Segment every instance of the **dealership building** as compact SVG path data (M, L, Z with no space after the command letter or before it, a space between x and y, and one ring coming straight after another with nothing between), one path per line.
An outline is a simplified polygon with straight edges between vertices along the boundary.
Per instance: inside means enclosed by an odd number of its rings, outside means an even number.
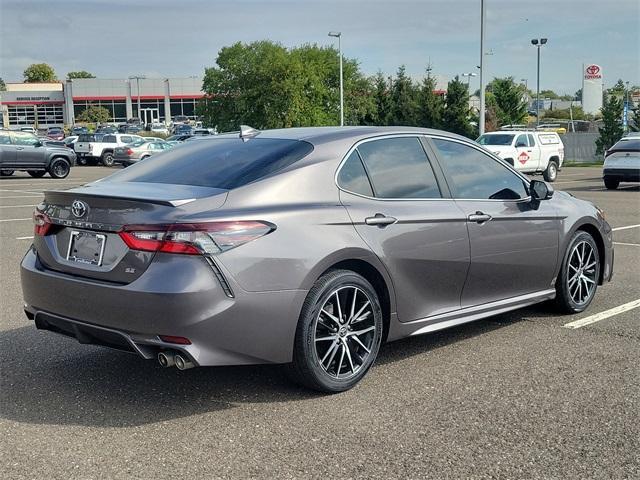
M110 114L110 122L123 123L132 118L141 118L145 123L158 122L170 122L172 117L183 115L195 120L196 105L204 95L201 89L203 80L198 77L176 78L76 79L50 83L6 83L6 91L0 93L0 107L2 111L2 124L6 129L27 126L43 129L50 127L75 124L79 114L92 104L106 108Z

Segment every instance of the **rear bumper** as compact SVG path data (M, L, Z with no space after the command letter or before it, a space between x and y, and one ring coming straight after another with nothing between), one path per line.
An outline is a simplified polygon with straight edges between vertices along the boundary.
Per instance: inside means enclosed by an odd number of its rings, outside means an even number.
M634 168L605 168L603 171L603 178L612 179L624 182L640 182L640 169Z
M189 356L196 365L231 365L269 363L286 363L291 361L297 321L307 291L293 290L266 292L245 292L222 270L234 297L229 297L212 268L204 258L159 254L142 276L127 285L111 284L69 275L45 269L31 248L21 264L21 279L27 317L34 319L39 328L74 337L82 343L93 343L136 353L144 358L152 358L162 349L180 350ZM184 336L191 341L191 345L177 345L161 342L159 335Z

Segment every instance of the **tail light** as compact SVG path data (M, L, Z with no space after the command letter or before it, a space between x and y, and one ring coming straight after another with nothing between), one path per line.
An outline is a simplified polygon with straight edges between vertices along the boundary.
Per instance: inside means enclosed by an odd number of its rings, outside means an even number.
M133 151L131 148L127 148L125 151L125 153L128 157L129 156L133 155L134 152Z
M196 255L221 253L266 235L275 229L275 225L266 222L256 221L224 221L216 222L183 224L126 226L118 233L130 249L146 251Z
M34 235L43 236L47 235L52 225L50 220L47 215L40 211L36 209L33 214L34 228Z

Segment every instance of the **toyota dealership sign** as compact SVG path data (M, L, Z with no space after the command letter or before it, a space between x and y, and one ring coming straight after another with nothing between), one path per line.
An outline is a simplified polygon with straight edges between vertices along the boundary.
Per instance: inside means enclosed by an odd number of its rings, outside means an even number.
M582 107L585 113L591 114L595 114L599 113L602 107L603 93L603 76L601 66L594 64L586 64L583 69Z

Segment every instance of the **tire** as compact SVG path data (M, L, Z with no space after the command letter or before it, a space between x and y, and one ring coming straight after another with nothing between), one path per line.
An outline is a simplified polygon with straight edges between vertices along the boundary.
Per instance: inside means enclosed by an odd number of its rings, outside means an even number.
M82 165L87 165L87 159L84 157L78 157L76 161L77 164Z
M35 178L40 178L44 176L47 172L45 171L38 171L30 170L26 172L32 177Z
M70 166L69 162L65 159L61 158L54 158L51 163L48 170L49 173L52 178L61 179L65 178L69 175L70 171Z
M383 333L383 319L378 296L369 282L357 273L346 270L333 270L320 277L309 292L301 310L295 338L292 364L288 365L289 376L296 382L308 388L328 393L335 393L345 391L356 385L365 375L377 357Z
M584 231L577 231L572 237L566 250L560 272L556 281L556 303L561 312L572 314L584 311L589 305L593 299L597 290L600 271L600 259L596 242L590 234ZM581 256L587 257L581 260Z
M13 175L14 171L15 170L10 170L4 169L6 170L0 170L0 176L9 176Z
M545 171L543 173L543 177L545 181L550 182L554 182L557 178L558 166L555 160L550 160Z
M605 187L610 190L614 190L618 188L620 181L614 178L611 178L605 177L604 180Z
M113 154L112 152L106 152L102 154L101 160L102 164L107 167L112 167L114 163Z

